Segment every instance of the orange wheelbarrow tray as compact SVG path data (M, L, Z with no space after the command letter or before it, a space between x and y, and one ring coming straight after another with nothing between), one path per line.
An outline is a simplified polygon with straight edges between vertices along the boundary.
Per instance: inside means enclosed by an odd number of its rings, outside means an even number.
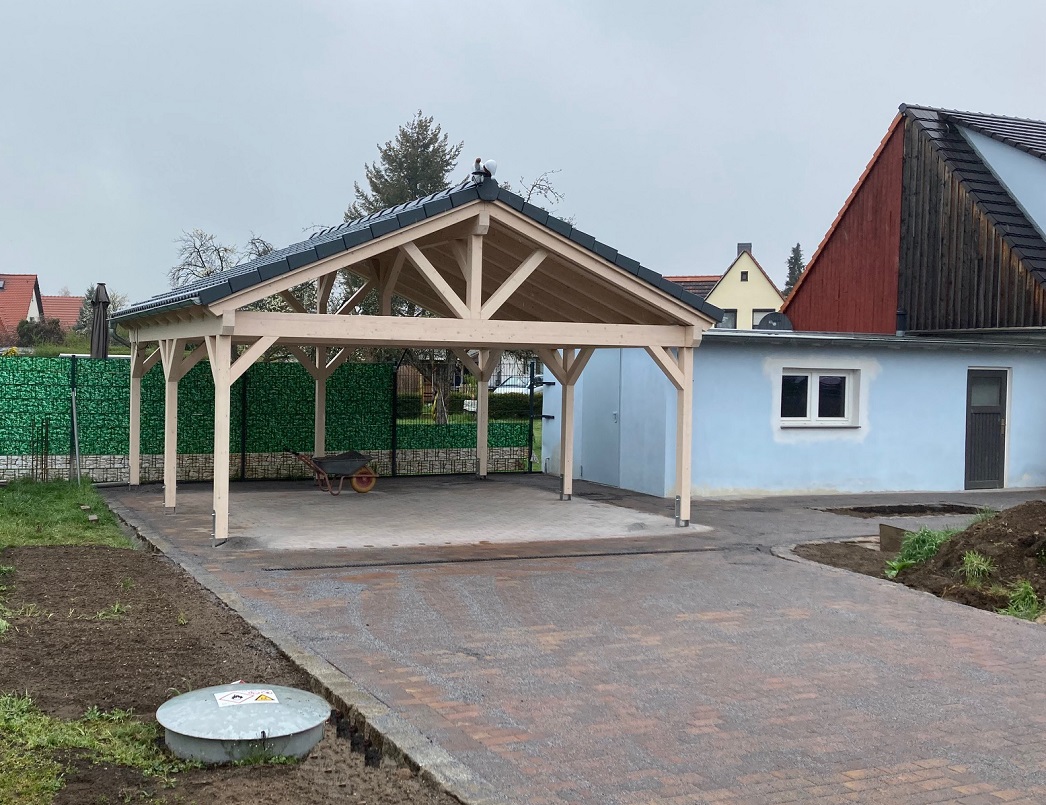
M292 450L286 450L312 469L317 484L322 490L334 495L340 494L346 477L350 479L350 484L356 493L365 493L371 491L376 484L377 474L368 465L374 458L357 451L351 451L319 457L310 457Z

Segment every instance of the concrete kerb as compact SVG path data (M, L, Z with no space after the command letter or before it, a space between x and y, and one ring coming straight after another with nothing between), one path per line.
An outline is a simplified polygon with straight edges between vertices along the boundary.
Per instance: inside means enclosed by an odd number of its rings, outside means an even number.
M350 722L381 754L382 758L408 768L428 783L466 805L515 805L510 801L377 698L321 657L298 644L291 636L250 611L239 595L207 570L187 565L178 560L177 551L169 541L134 519L133 512L118 504L108 501L110 509L137 538L175 563L270 641L291 661L310 677L312 691L322 696Z

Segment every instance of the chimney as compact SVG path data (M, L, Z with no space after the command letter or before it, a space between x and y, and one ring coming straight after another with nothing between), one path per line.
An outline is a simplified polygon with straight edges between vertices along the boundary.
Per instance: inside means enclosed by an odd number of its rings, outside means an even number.
M747 252L752 255L752 245L751 241L746 243L737 243L737 257L741 256L742 253Z

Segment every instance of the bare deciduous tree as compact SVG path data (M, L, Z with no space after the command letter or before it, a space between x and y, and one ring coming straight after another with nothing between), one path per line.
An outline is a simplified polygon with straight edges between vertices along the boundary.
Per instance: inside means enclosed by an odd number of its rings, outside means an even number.
M184 232L175 242L178 247L178 263L169 269L168 274L172 287L177 287L195 279L201 279L226 270L240 262L240 256L235 246L218 243L216 236L194 227L190 232Z

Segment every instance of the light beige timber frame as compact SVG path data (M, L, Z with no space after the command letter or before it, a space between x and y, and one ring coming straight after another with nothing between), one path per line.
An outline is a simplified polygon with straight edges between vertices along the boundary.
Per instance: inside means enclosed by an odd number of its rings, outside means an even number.
M503 350L524 349L536 352L563 388L561 417L561 497L568 501L573 493L574 387L595 348L645 348L677 390L676 488L679 500L677 523L689 524L690 509L693 397L693 352L705 330L714 323L711 317L499 201L474 201L413 223L343 252L249 286L212 303L143 312L122 322L132 337L130 441L131 484L139 483L141 376L159 360L165 372L165 512L176 508L178 383L190 367L207 357L215 384L213 539L221 544L229 535L229 429L230 387L269 347L279 344L292 353L315 380L315 455L325 452L326 379L356 348L368 347L451 349L478 380L477 421L477 475L487 475L488 384ZM343 270L358 276L364 285L335 311L327 309L332 287ZM432 318L390 316L393 295L405 298L434 314ZM247 305L274 296L284 297L292 313L244 310ZM289 291L306 282L316 283L316 308L307 311ZM378 294L380 315L357 315L359 306L372 290Z

